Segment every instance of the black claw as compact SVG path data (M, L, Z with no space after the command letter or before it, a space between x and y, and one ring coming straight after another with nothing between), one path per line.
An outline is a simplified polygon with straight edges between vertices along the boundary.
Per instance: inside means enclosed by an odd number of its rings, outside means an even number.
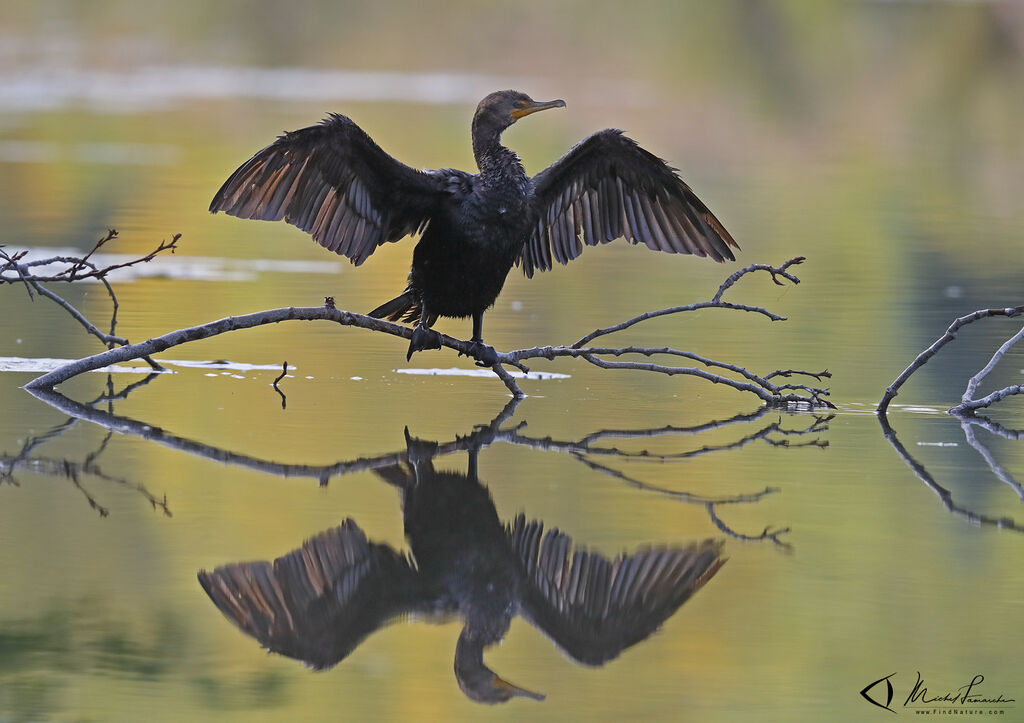
M441 338L439 333L421 324L414 328L407 354L407 361L411 360L411 357L414 352L430 349L442 349Z

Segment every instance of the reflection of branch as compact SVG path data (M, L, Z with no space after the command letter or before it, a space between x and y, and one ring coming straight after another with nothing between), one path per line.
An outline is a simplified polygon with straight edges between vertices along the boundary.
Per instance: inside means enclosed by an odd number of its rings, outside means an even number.
M777 488L768 487L759 492L727 496L711 497L684 492L649 484L587 456L613 456L631 461L649 460L662 462L687 459L710 453L738 449L758 439L774 447L794 447L811 446L822 448L828 447L828 440L814 439L792 445L786 437L826 432L833 416L822 417L816 416L811 424L803 429L790 430L781 427L781 420L770 424L733 442L716 445L706 445L694 450L668 454L655 454L646 449L630 452L613 447L598 446L595 442L608 438L649 438L664 435L694 435L739 423L749 423L767 414L769 407L763 407L755 412L688 428L668 426L645 430L604 430L590 434L577 441L560 441L547 438L533 438L514 432L502 440L540 450L565 452L592 470L606 474L635 488L663 495L685 503L699 504L705 507L713 524L725 534L742 541L759 541L768 540L789 551L793 545L779 538L790 531L789 527L773 530L767 526L759 535L753 536L737 532L723 522L714 508L718 505L756 503L766 496L781 491ZM781 440L770 437L772 433L783 435Z
M1024 430L1020 430L1008 429L1002 425L982 415L972 415L959 415L960 422L966 422L973 426L979 426L996 435L1008 440L1015 441L1024 439Z
M777 440L767 436L773 432L785 436L811 434L827 431L831 417L815 417L815 421L805 429L795 430L782 429L781 422L774 422L734 442L715 446L707 445L695 450L671 454L654 454L645 449L638 452L627 452L614 448L596 446L592 442L607 437L645 438L666 434L693 434L695 429L707 430L754 420L768 412L767 406L757 412L692 428L665 427L653 430L615 431L607 430L589 435L580 441L559 442L550 438L533 439L517 434L506 440L535 448L567 452L590 469L604 473L637 488L668 496L683 502L704 505L712 521L720 530L739 540L749 541L769 539L778 546L790 549L792 545L779 539L780 535L790 531L788 527L772 532L767 528L758 536L754 537L735 532L724 523L715 512L715 505L722 504L752 503L780 490L769 487L760 492L715 498L667 489L646 483L609 466L590 459L586 455L604 455L635 460L642 459L662 461L680 460L714 452L741 448L752 441L760 440L777 447L815 446L821 448L827 447L829 442L816 439L797 444L790 444L788 439Z
M781 491L777 488L768 487L759 492L712 498L701 495L678 491L649 484L639 480L611 467L589 459L579 454L573 454L574 458L593 470L598 471L620 480L635 488L653 492L687 503L703 504L714 504L749 503L758 502L762 497Z
M987 448L985 447L976 439L973 428L973 420L969 417L961 416L960 421L962 430L969 445L979 452L994 474L1001 480L1012 487L1017 493L1020 498L1024 501L1024 488L1014 480L1007 470L1002 465L997 462Z
M159 509L168 517L172 516L165 496L160 499L151 494L144 485L106 473L98 466L97 459L104 451L111 437L110 432L105 436L98 448L88 454L83 462L78 463L68 460L29 454L37 447L60 436L80 420L77 415L72 415L69 419L44 433L28 438L16 455L0 455L0 483L5 482L17 485L13 471L20 469L47 476L67 478L82 494L92 509L97 510L101 517L108 517L109 509L100 504L83 485L83 478L90 477L109 483L135 490L145 498L154 509ZM114 395L104 395L95 402L106 400ZM136 388L145 381L134 384L131 388Z
M770 540L775 544L787 550L793 549L791 543L781 540L780 536L791 531L789 527L782 528L772 531L770 527L765 527L761 534L754 536L749 536L738 533L729 528L717 515L714 508L717 503L709 502L706 506L709 515L712 521L722 532L742 541L757 541Z
M693 435L701 432L756 420L768 412L767 406L754 413L688 428L668 426L649 430L601 430L574 441L557 441L550 438L531 438L522 433L525 421L507 429L501 429L512 417L519 402L514 397L492 421L475 428L472 434L444 443L430 443L428 457L441 456L461 451L476 451L498 442L542 450L568 453L590 468L610 475L637 488L669 496L678 500L706 506L717 526L738 539L770 539L776 544L787 547L777 536L783 532L752 537L736 533L724 526L714 513L713 505L724 504L753 503L778 490L769 488L757 493L717 497L709 497L665 489L638 480L588 457L601 455L631 460L640 459L679 460L702 454L738 448L756 439L761 439L775 447L806 446L826 447L828 443L817 439L792 446L784 437L826 432L831 417L816 417L806 429L794 430L783 429L780 422L770 423L756 433L744 436L740 441L715 447L706 446L693 452L659 455L647 451L629 452L595 444L599 440L611 437L646 438L664 435ZM36 397L65 413L100 425L109 430L138 436L190 454L283 477L310 477L325 486L332 477L388 467L401 463L419 461L409 459L410 446L400 452L321 465L285 464L240 454L174 435L160 428L73 401L54 390L29 390ZM781 441L768 436L774 433L784 436Z
M899 389L915 371L921 367L944 346L956 338L957 331L962 327L983 318L998 316L1013 317L1024 312L1024 305L1015 307L982 309L957 319L949 326L944 334L916 357L914 361L900 374L886 390L878 406L878 415L885 415L890 402L898 393ZM1005 349L1000 349L988 365L993 366ZM962 404L950 412L963 413L968 411ZM979 380L991 369L987 368L978 374ZM978 406L986 406L998 400L994 399ZM1003 396L1021 391L1019 387L1017 391L1009 392ZM973 394L973 389L969 383L968 390ZM1013 343L1009 342L1003 346L1006 348Z
M917 477L936 493L944 505L950 512L975 524L996 526L1001 529L1010 529L1020 532L1024 532L1024 528L1008 517L994 518L979 514L962 508L953 501L952 492L938 484L932 476L922 464L913 458L898 439L896 433L890 425L885 415L880 414L878 418L883 430L885 439L891 444L901 458L911 469Z
M525 396L512 375L503 368L506 364L527 373L524 359L565 357L579 358L601 368L654 372L669 375L690 375L755 395L769 405L780 406L791 404L833 407L827 400L829 389L797 384L776 385L769 380L777 376L803 375L819 380L831 376L828 372L807 372L792 370L776 370L762 377L734 364L716 361L694 353L666 347L591 347L585 345L595 338L623 330L651 318L711 308L727 309L761 314L774 321L785 319L760 307L722 302L721 295L745 275L766 270L775 282L781 285L780 277L797 284L800 280L787 270L790 266L801 263L804 258L796 257L777 268L756 263L735 272L723 283L710 301L648 312L616 325L594 331L571 345L536 347L507 352L496 352L496 362L489 366L516 398ZM32 389L50 388L83 372L157 353L178 345L242 329L294 320L307 321L322 320L410 339L413 332L409 327L336 308L332 297L327 297L323 306L274 309L215 321L185 329L180 329L142 343L115 349L67 364L33 380L26 387ZM692 360L705 367L733 373L742 379L735 379L697 367L670 366L643 361L612 361L603 357L624 355L671 356ZM476 356L478 344L440 335L441 344L463 355Z
M629 438L649 438L658 436L679 434L692 435L739 423L747 423L758 419L769 411L769 407L763 407L754 414L738 415L730 419L714 421L691 428L682 428L670 426L655 429L626 431L603 430L586 436L577 441L558 441L548 437L540 439L514 434L505 441L528 446L537 449L567 452L576 456L585 455L610 455L623 458L644 459L663 461L686 459L712 453L740 448L760 439L771 446L783 447L814 446L825 448L829 442L816 439L792 445L786 438L780 440L769 437L773 432L785 437L816 433L827 430L832 416L825 417L815 416L815 421L804 430L789 430L781 428L781 420L770 424L733 442L716 445L706 445L696 449L681 452L658 454L645 449L629 453L614 447L597 446L595 442L606 437Z
M305 477L315 479L322 485L326 485L332 477L380 468L408 461L405 451L374 457L362 458L325 465L288 464L271 461L233 452L197 441L172 434L158 427L117 415L74 401L53 390L28 390L36 397L62 412L123 434L131 434L150 441L200 457L222 463L235 465L286 478ZM442 453L467 450L468 446L458 441L440 447Z

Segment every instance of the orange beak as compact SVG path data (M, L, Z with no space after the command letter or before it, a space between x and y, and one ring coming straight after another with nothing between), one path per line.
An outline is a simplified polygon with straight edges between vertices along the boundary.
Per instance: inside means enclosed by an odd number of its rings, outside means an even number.
M532 104L519 108L511 110L511 116L516 120L536 112L552 108L565 107L566 103L560 99L542 102L532 102Z

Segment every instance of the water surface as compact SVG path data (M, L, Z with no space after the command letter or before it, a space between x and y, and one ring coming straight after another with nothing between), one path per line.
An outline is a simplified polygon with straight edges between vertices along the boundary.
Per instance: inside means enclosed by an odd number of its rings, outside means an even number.
M848 720L880 715L857 691L895 670L893 707L902 716L918 672L938 695L984 675L981 692L1021 700L1023 667L1014 643L1024 607L1021 441L999 431L1022 427L1016 399L990 414L1001 427L963 426L944 412L1018 322L1004 319L976 323L900 391L885 430L873 413L886 385L956 317L978 308L1019 304L1022 160L1020 73L1024 26L1012 3L848 3L809 8L760 2L637 6L570 3L554 14L532 2L492 10L444 9L444 23L411 5L400 13L357 4L312 3L294 12L186 3L168 7L108 2L79 18L62 5L15 3L0 45L0 243L37 254L85 253L112 226L121 233L104 254L138 256L180 232L179 250L112 279L119 300L117 334L136 341L218 318L275 307L317 305L330 294L340 307L365 312L401 290L413 245L389 244L358 270L322 250L294 228L207 215L209 199L229 172L282 130L309 125L331 110L352 115L387 150L415 167L471 166L467 122L479 95L515 84L537 97L565 97L569 108L516 125L505 137L534 173L592 129L618 125L674 165L740 241L743 265L806 256L798 286L775 287L767 276L745 279L729 297L785 315L785 323L718 309L649 323L624 334L621 344L669 344L764 371L828 368L835 410L765 411L756 399L696 380L598 370L581 361L534 362L548 377L519 381L529 397L510 411L505 386L491 378L407 373L472 365L447 353L426 352L406 364L401 340L323 323L289 323L234 333L173 349L168 372L147 381L145 369L87 374L58 387L71 406L50 406L20 388L56 359L75 359L103 349L60 309L15 285L0 285L0 719L7 720L477 720L481 719ZM373 470L407 459L407 437L438 442L437 470L468 476L466 437L504 412L500 433L477 450L477 474L503 523L522 513L608 559L651 545L678 546L709 538L724 541L725 566L653 635L600 668L577 664L520 617L484 661L504 677L548 697L482 708L460 692L452 666L461 620L402 619L371 635L334 668L317 673L284 656L266 654L218 611L197 582L197 571L235 562L275 559L350 517L371 541L406 552L400 493ZM487 321L488 340L501 350L568 341L646 310L707 299L734 268L612 244L529 281L513 273ZM101 328L109 323L110 299L98 283L54 287ZM1013 350L994 373L990 388L1021 382L1022 356ZM271 385L287 361L286 408ZM441 330L464 338L469 322L444 321ZM1006 720L1020 716L1017 702L1002 704Z

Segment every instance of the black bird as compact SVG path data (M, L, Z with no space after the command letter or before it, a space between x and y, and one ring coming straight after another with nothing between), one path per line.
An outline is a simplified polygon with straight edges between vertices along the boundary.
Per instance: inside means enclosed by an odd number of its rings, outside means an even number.
M502 525L488 491L476 478L476 450L471 450L468 474L435 470L423 442L411 442L410 461L377 470L378 475L401 490L406 535L412 549L405 555L387 545L371 542L352 519L305 542L302 547L273 561L229 564L198 575L200 583L217 607L237 626L272 651L304 661L317 670L333 666L350 654L366 637L395 620L410 616L440 623L458 614L465 621L455 649L454 671L462 692L474 701L497 704L518 696L544 698L499 678L483 661L483 649L502 640L515 614L522 614L574 660L599 666L650 635L724 565L720 543L710 539L683 547L650 547L610 560L596 553L576 548L569 536L518 515L511 525Z
M499 142L503 131L522 117L538 111L565 106L564 100L537 102L519 91L492 92L479 103L472 122L472 146L479 173L449 169L417 171L391 157L348 117L333 114L315 126L284 134L236 170L215 195L209 210L249 219L284 220L311 234L318 243L360 265L382 244L419 232L406 291L369 313L374 317L417 322L406 359L415 351L441 347L439 335L430 328L439 316L473 319L473 354L483 365L495 362L495 351L482 342L482 314L494 303L513 264L520 263L527 277L578 257L584 248L622 237L655 250L734 260L731 247L740 247L712 213L666 163L614 128L593 133L533 179L527 176L518 156Z

